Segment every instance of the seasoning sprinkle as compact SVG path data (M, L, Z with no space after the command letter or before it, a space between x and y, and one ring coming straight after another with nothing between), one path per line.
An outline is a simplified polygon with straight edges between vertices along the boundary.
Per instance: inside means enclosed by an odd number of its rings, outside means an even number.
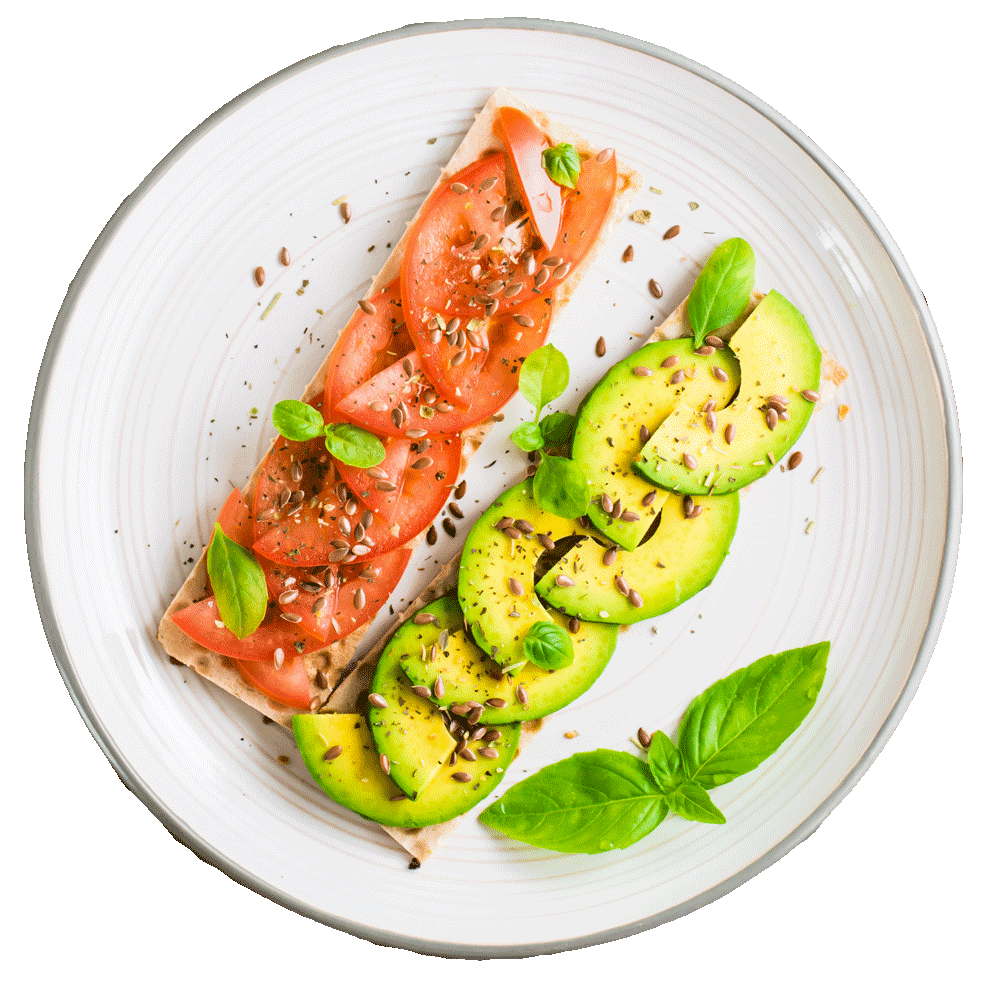
M821 466L818 469L811 479L811 483L815 483L825 468Z

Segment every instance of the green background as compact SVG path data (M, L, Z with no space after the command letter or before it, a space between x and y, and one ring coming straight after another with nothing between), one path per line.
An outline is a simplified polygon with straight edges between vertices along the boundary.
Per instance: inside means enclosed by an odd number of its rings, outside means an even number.
M821 146L864 192L899 244L929 301L950 361L967 454L977 476L966 497L962 552L950 610L929 671L902 723L870 772L809 840L740 889L692 915L627 940L564 955L495 962L487 969L377 947L295 915L238 885L179 845L118 779L75 711L48 649L31 593L16 480L2 494L14 540L12 572L4 576L10 704L3 732L6 750L4 983L18 996L100 992L103 996L256 995L304 987L320 995L389 989L422 996L512 985L535 996L551 992L769 996L971 995L985 978L996 924L995 799L990 778L995 740L986 718L997 699L992 631L996 547L991 526L996 466L987 437L982 371L991 349L976 348L974 365L962 364L967 343L993 337L995 283L977 262L996 268L992 49L997 24L982 23L983 4L901 5L849 1L812 8L799 2L657 4L537 3L493 9L450 3L347 5L324 2L182 0L152 5L97 0L88 4L40 4L7 12L3 66L5 110L3 285L13 453L20 464L32 392L45 344L67 287L107 220L161 158L212 112L265 77L323 49L412 22L503 14L558 18L605 27L666 46L729 76L787 116Z

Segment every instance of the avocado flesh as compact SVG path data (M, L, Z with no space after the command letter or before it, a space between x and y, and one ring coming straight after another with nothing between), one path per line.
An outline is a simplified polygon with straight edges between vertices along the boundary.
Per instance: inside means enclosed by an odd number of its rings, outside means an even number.
M736 529L739 510L739 494L715 495L699 499L702 510L699 516L685 519L682 496L668 494L657 529L651 538L634 551L619 550L612 565L604 566L602 559L607 549L591 538L583 539L539 581L536 591L546 602L586 621L630 624L665 613L687 600L710 583L727 555ZM635 607L616 585L615 577L620 577L642 597L642 608ZM554 582L559 575L569 576L575 585L562 588Z
M456 766L443 767L428 783L417 800L405 798L392 801L400 792L395 782L382 771L375 743L365 718L356 714L301 714L292 718L293 732L303 760L315 780L330 798L358 814L385 826L418 828L444 822L464 813L484 798L499 784L515 756L520 730L519 724L503 727L501 738L490 744L500 752L496 759L478 757L473 761L459 760ZM342 753L331 761L323 759L328 750L339 745ZM469 774L472 780L461 782L451 777L456 772ZM469 741L475 751L485 745L482 741Z
M687 398L660 425L636 459L633 468L654 484L689 495L704 495L714 486L714 495L735 491L766 474L789 450L804 430L815 404L801 396L801 390L819 390L822 355L801 313L777 292L771 291L737 330L728 344L741 366L740 390L728 407L716 409L717 430L711 432L702 413ZM769 396L778 394L788 400L786 421L779 420L773 432L767 428L765 413ZM732 423L735 435L731 445L725 442L724 431ZM693 471L684 462L685 452L698 464Z
M648 481L634 471L631 465L643 446L639 431L644 424L651 433L683 402L698 411L711 399L721 409L739 387L739 367L733 354L725 347L706 357L694 354L692 339L686 338L648 344L611 368L588 396L580 408L572 448L573 459L581 463L591 484L597 507L591 510L590 519L598 530L624 549L634 550L645 536L660 508L656 502L643 506L642 499L651 491ZM602 494L621 502L623 510L639 515L635 522L613 519L601 509ZM728 376L726 383L713 377L712 367L720 367ZM665 369L660 364L671 356L677 356L677 364ZM679 369L686 373L683 380L671 385L671 379ZM653 375L639 376L633 372L638 366L650 369Z
M554 541L573 535L591 534L576 521L550 514L537 505L532 496L532 482L528 480L508 489L482 514L468 535L462 552L457 593L462 612L475 642L503 667L525 663L524 637L535 622L549 622L555 620L534 594L534 568L539 557L547 551L536 536L549 532ZM494 525L505 516L529 522L533 531L512 540ZM520 583L524 594L515 597L510 588L511 577Z
M439 646L434 659L420 655L408 655L400 664L411 683L432 689L437 678L441 678L445 686L443 697L430 699L437 705L444 706L472 700L484 705L480 723L492 725L540 718L563 707L587 690L600 675L613 654L617 639L617 629L611 625L584 622L571 638L574 648L573 664L558 670L548 670L528 663L513 679L510 673L502 674L500 666L469 639L463 630L461 610L457 598L451 594L434 606L450 602L448 617L439 611L441 622L452 630L443 649ZM551 618L568 630L569 619L562 614L549 610ZM516 696L517 685L524 685L528 704L523 706ZM486 706L485 701L494 698L503 699L508 704L501 708Z

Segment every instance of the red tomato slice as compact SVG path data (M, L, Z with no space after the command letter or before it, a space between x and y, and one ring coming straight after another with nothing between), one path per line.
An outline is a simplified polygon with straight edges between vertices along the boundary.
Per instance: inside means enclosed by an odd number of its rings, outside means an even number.
M280 668L276 668L273 661L258 661L236 660L235 664L241 675L248 683L267 697L285 706L306 711L311 710L311 696L308 673L304 661L297 656L284 662Z
M545 169L541 153L551 144L530 117L520 110L510 107L498 108L498 130L510 155L524 199L533 224L546 249L553 247L559 234L562 208L562 191L560 186L551 179Z
M502 408L517 391L517 374L523 359L545 341L552 311L542 298L525 303L518 319L508 316L498 318L489 325L489 348L478 376L478 383L472 397L440 395L417 352L385 370L340 402L332 418L345 420L383 436L401 437L409 431L423 431L433 435L454 434L486 419ZM396 428L392 414L402 402L406 407L406 419ZM387 410L373 409L369 404L376 401L386 402ZM432 406L425 405L428 393L435 399Z
M580 175L575 189L564 196L561 228L550 257L542 259L542 264L559 259L562 264L550 266L551 279L542 285L546 292L567 277L585 256L595 241L611 205L617 189L617 173L616 158L613 152L603 164L593 157L582 159ZM568 270L563 270L568 263Z
M391 512L399 496L399 489L411 460L410 443L407 439L389 438L384 441L386 452L386 459L376 467L383 475L372 475L373 470L356 468L335 460L337 472L357 499L374 513L387 520L391 518Z
M273 660L274 652L280 648L287 659L322 648L326 643L304 631L300 626L282 620L276 606L271 605L260 627L245 639L240 639L223 626L218 626L219 614L215 599L210 596L174 614L171 619L187 635L212 652L235 659L260 660Z
M404 318L400 295L399 279L395 279L380 292L367 300L374 312L370 314L358 307L332 349L322 404L312 403L322 407L324 413L329 412L338 401L374 375L414 348Z
M341 571L342 579L338 595L338 604L335 615L335 630L341 638L372 619L388 600L403 574L413 551L408 548L398 548L362 564L343 567ZM356 595L360 590L364 595L363 603Z

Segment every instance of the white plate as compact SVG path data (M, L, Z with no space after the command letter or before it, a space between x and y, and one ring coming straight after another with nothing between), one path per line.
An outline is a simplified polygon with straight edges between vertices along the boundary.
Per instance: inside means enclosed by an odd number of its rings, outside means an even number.
M174 834L226 874L293 909L371 940L441 954L484 957L557 951L632 933L695 909L753 876L810 834L872 762L911 698L939 630L954 570L960 509L958 425L943 355L921 294L886 231L843 174L795 128L740 88L671 52L608 32L546 22L508 21L412 27L330 51L291 67L233 101L184 140L123 205L88 255L57 320L39 381L28 444L28 534L36 590L52 652L86 721L124 781ZM747 492L733 549L713 586L669 615L623 633L616 656L594 688L554 719L520 759L516 778L580 749L627 746L638 725L673 730L688 700L713 680L767 652L829 638L834 649L817 707L794 737L757 772L714 793L729 823L711 828L671 818L631 850L593 857L558 856L494 836L471 818L419 872L379 830L329 802L307 777L287 734L191 673L171 666L154 638L158 618L197 555L231 483L241 485L267 443L270 406L299 392L483 101L502 84L640 169L648 185L634 203L654 213L649 226L623 222L553 334L575 374L569 406L679 300L712 247L730 234L746 236L757 250L759 286L778 288L802 309L817 337L851 373L838 398L852 408L844 423L830 407L817 414L800 442L806 461L795 473L773 473ZM470 515L524 469L503 434L521 415L514 403L469 470ZM458 546L447 539L416 557L401 592L414 593L434 563ZM346 228L333 202L346 194L354 217ZM592 344L603 333L609 357L597 361ZM666 289L661 301L648 296L651 276ZM268 272L261 290L250 277L258 263ZM293 255L288 269L276 263L282 245ZM675 222L681 235L666 243L660 236ZM635 262L619 261L628 243L635 245Z

